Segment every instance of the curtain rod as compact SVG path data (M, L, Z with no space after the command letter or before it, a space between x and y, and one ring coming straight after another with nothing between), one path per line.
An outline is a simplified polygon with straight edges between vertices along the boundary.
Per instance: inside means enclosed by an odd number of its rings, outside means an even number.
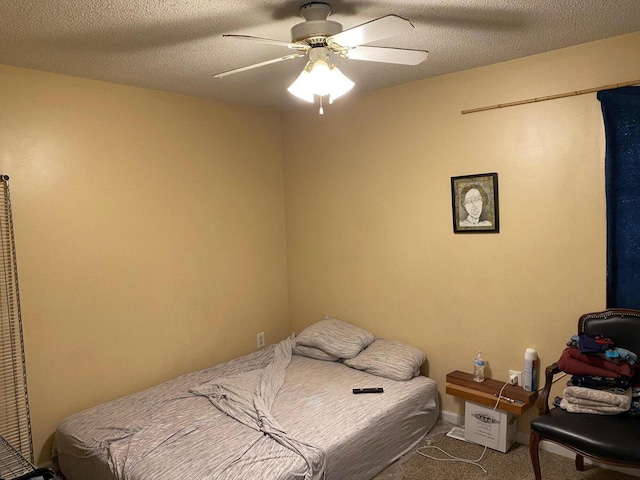
M475 113L495 109L545 101L596 92L601 90L605 90L627 86L636 85L640 85L640 80L636 80L627 82L603 86L582 90L540 97L505 103L465 110L460 112L463 114Z

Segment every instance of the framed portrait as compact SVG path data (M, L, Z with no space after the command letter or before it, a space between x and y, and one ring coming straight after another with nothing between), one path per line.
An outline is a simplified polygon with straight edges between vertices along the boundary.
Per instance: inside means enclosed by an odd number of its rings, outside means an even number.
M452 204L453 216L453 227L454 233L499 233L498 176L497 172L471 175L451 177Z

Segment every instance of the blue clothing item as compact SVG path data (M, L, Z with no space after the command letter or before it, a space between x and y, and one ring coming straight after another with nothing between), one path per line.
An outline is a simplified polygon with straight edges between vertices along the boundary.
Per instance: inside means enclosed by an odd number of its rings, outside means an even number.
M632 400L630 408L626 413L627 416L634 417L640 417L640 396L638 396L634 393L632 397Z
M608 338L597 335L593 337L590 337L584 334L572 336L567 344L569 346L573 345L578 347L581 353L598 353L603 352L608 359L613 361L620 360L627 361L630 365L634 365L638 360L637 354L627 349L619 347L615 347L612 341Z
M582 354L603 352L614 346L613 345L613 341L611 339L604 337L600 335L589 336L585 334L579 334L577 340L578 346Z
M618 354L618 358L627 361L630 365L634 365L637 361L637 355L634 353L626 349L618 347L611 349Z

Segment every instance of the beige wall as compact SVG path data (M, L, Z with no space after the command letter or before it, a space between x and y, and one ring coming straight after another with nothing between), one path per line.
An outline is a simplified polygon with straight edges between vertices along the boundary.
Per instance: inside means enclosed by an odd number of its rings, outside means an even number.
M34 441L37 461L49 458L51 436L58 422L69 414L165 380L255 350L257 332L265 331L268 343L284 337L289 333L281 137L278 112L221 105L198 99L20 69L0 66L0 172L10 176Z
M255 349L255 333L265 330L268 344L329 314L369 328L381 337L404 339L426 350L429 358L424 370L439 383L444 410L460 414L463 404L444 394L445 373L454 369L469 370L476 348L484 349L492 376L505 380L508 369L520 369L525 347L536 347L544 365L556 359L579 314L604 307L605 233L603 175L604 138L599 106L594 94L470 115L459 114L464 109L575 90L640 78L640 33L363 95L342 98L318 117L316 108L284 113L226 105L163 93L0 66L0 173L10 174L19 269L34 440L38 462L47 460L54 428L67 414ZM497 171L500 176L501 234L453 235L451 223L450 176Z
M427 351L428 363L423 370L438 382L443 410L460 415L465 404L445 394L445 374L454 369L470 371L477 348L484 350L490 376L506 381L509 369L522 369L524 348L535 347L544 366L556 360L576 326L579 314L605 308L605 253L604 134L599 102L592 94L462 116L461 110L640 79L640 33L445 76L356 97L341 98L320 117L316 107L283 115L285 182L290 320L296 332L327 314L367 327L379 336L408 341ZM498 172L501 233L468 235L452 233L450 177L487 172ZM520 430L526 430L532 411L520 423Z

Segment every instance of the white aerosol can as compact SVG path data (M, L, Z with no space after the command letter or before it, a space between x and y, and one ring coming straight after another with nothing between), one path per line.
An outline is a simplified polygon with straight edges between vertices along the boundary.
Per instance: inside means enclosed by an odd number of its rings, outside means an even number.
M537 373L538 359L536 350L532 348L527 348L524 355L523 380L523 387L525 391L535 391L537 388L536 377L537 379Z

